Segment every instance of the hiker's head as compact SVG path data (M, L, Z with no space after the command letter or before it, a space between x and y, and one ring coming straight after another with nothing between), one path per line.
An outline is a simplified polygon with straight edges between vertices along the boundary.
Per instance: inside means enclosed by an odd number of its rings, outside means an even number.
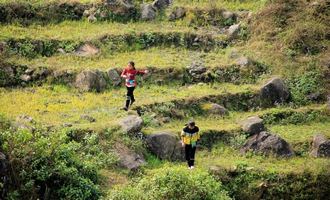
M133 61L129 61L131 62L128 62L128 66L126 66L130 69L136 70L135 69L135 63Z
M187 124L190 129L194 128L195 126L195 122L192 120L190 120Z

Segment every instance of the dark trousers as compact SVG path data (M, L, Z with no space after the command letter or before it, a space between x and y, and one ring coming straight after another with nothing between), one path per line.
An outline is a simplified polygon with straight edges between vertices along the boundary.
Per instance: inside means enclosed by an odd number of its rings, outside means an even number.
M127 87L127 93L126 104L126 108L128 108L130 104L131 104L135 101L134 96L134 91L135 87Z
M186 143L185 148L185 157L187 161L189 167L194 166L195 157L196 147L197 146L193 147L191 146L193 145L187 145Z

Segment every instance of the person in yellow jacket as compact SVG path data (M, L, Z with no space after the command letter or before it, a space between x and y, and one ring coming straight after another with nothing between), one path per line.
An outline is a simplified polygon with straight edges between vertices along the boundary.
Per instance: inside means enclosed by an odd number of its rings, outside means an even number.
M185 158L187 161L189 170L194 168L195 155L197 143L200 139L199 128L196 126L194 121L192 120L188 122L188 123L183 129L181 133L181 141L182 145L185 149Z

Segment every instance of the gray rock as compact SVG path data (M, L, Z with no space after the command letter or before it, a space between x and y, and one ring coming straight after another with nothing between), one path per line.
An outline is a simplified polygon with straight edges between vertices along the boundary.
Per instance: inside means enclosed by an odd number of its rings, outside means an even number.
M249 151L254 151L252 152L260 153L266 155L272 155L282 157L290 157L294 155L294 153L291 147L285 140L280 137L276 135L271 134L265 131L264 131L250 137L248 140L241 149L241 153L245 153Z
M143 125L143 121L141 117L134 115L129 115L120 121L119 124L124 132L128 134L135 134L141 131Z
M26 74L22 74L19 78L21 78L19 79L25 82L28 82L32 80L32 77L31 76Z
M58 50L57 48L57 52L61 54L66 54L65 50L63 48L59 48Z
M152 5L157 9L163 9L169 6L173 1L174 0L155 0Z
M92 122L96 122L96 119L88 115L84 114L80 116L80 119L85 120L86 120L92 123Z
M107 75L111 82L113 86L118 86L120 85L122 81L120 76L116 69L110 69L107 71Z
M236 61L236 65L238 65L242 67L246 67L252 64L251 58L250 60L248 57L242 56L243 57L239 57Z
M118 143L117 143L113 146L115 146L115 151L119 158L119 162L120 166L130 170L136 170L146 163L144 158L142 154L139 154L135 152L130 149L125 145Z
M218 104L213 103L212 102L211 107L209 110L210 113L213 114L223 116L228 115L228 110L224 107Z
M24 114L22 115L17 116L15 121L12 126L16 129L24 129L28 130L32 132L35 130L35 122L31 116L25 115Z
M237 50L235 49L231 50L231 51L229 55L229 58L232 59L238 59L239 58L239 54Z
M229 19L233 19L235 16L236 15L232 12L228 11L223 11L222 13L222 17L227 20Z
M5 51L7 45L6 42L0 42L0 54Z
M29 69L26 69L24 73L28 75L32 75L35 70L36 69L27 68Z
M147 136L146 140L148 147L149 150L154 154L161 159L166 160L164 159L173 161L178 160L184 160L184 149L183 149L179 140L174 134L167 132L158 132L160 133L155 133Z
M87 43L81 46L75 51L75 55L84 57L91 56L98 54L100 51L96 46L92 44Z
M186 14L186 9L183 7L176 7L171 13L169 16L169 20L172 21L184 18Z
M206 71L207 73L207 68L205 67L203 63L199 62L194 62L189 66L187 66L187 71L190 76L191 76L194 81L201 81L205 76Z
M264 101L268 102L272 104L277 104L286 102L289 100L290 94L289 90L282 79L278 78L273 78L262 87L260 92L261 98Z
M1 65L0 72L3 73L4 77L14 78L15 76L15 71L13 67L9 66L4 66L2 67Z
M156 17L156 8L151 4L142 4L141 7L141 19L146 21L150 21L155 19Z
M252 116L241 122L241 126L243 131L249 133L250 135L257 134L261 132L266 130L264 124L263 125L263 120L257 116Z
M92 14L87 18L88 22L93 23L97 21L97 17L96 19L95 15Z
M318 134L313 137L312 148L312 150L310 154L311 156L316 157L330 157L330 140L328 140L325 136L321 134Z
M238 34L240 30L240 24L233 24L235 25L231 25L226 31L227 36L232 39L236 37Z
M82 91L91 91L95 90L95 91L99 92L103 91L106 87L106 81L103 75L103 73L97 70L87 70L80 73L76 76L75 85L76 87Z

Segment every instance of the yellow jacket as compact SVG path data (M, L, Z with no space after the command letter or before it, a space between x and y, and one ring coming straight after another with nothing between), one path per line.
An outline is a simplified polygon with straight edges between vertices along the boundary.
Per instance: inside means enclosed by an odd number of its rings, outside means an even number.
M199 130L197 126L195 126L194 129L190 129L187 127L184 128L181 133L181 140L182 140L184 144L188 144L189 145L193 143L196 143L200 138Z

